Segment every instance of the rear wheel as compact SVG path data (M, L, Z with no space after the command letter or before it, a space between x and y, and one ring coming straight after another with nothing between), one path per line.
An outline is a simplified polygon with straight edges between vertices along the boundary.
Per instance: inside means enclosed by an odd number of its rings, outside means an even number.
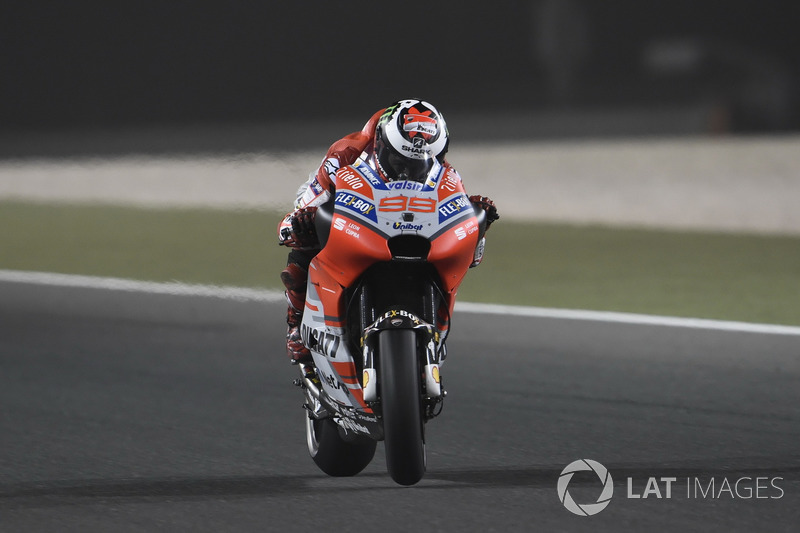
M317 420L306 416L306 426L307 442L309 453L315 463L322 471L331 476L341 477L354 476L363 470L371 461L376 450L377 442L366 437L353 435L351 440L345 440L340 434L339 426L331 419L327 418Z
M416 337L413 330L400 329L381 331L379 339L379 376L380 392L385 439L385 446L387 469L393 480L402 485L413 485L423 477L426 467L426 455L423 437L423 428L420 393L420 373L416 350Z

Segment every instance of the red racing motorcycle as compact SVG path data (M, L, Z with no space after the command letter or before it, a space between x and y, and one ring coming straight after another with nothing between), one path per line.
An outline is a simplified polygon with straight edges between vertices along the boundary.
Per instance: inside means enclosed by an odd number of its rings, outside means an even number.
M330 202L318 208L315 222L322 249L311 262L300 336L313 355L313 364L299 364L302 377L295 382L305 393L307 447L318 468L332 476L353 476L370 464L378 441L384 440L387 469L394 482L412 486L422 478L426 470L425 424L441 412L446 393L442 385L441 366L446 356L445 343L458 287L475 258L482 254L486 224L484 210L473 208L456 173L436 163L424 184L411 181L384 182L369 165L359 161L338 171L336 192Z

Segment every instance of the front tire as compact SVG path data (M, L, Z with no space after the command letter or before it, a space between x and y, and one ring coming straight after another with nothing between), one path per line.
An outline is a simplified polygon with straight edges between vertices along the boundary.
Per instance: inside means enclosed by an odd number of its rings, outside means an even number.
M343 439L340 435L338 426L333 420L326 418L318 420L306 416L306 430L308 450L310 455L317 466L328 475L338 477L346 477L353 476L361 472L372 460L376 450L377 442L366 437L354 436L352 441Z
M426 454L423 436L423 428L421 404L420 371L417 356L415 331L406 329L382 331L379 335L379 381L385 439L386 460L388 472L394 481L402 485L413 485L423 477L426 469Z

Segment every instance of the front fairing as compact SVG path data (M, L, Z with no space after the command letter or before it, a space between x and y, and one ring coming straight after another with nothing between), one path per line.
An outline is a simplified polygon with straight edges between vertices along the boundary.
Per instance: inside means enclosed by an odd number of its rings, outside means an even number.
M456 172L437 163L425 183L401 181L387 183L381 180L372 168L360 161L353 166L345 167L337 173L337 189L334 199L334 213L327 243L316 259L318 263L326 266L331 277L342 287L349 287L364 270L376 262L393 260L389 244L390 239L400 236L418 236L431 242L427 261L433 264L442 279L444 292L454 293L471 264L481 228Z
M333 200L333 211L323 248L310 264L306 305L301 332L302 337L311 350L326 393L337 402L365 413L372 413L364 398L356 361L361 355L347 339L348 290L364 280L362 276L374 265L414 260L417 264L428 265L434 269L447 313L451 312L457 290L472 262L480 233L480 225L456 172L438 164L425 183L405 182L401 181L386 183L363 161L339 170L336 177L337 188ZM401 256L408 247L397 246L404 238L406 242L426 244L425 257L411 258ZM398 283L390 275L383 277L369 276L370 283L389 284Z

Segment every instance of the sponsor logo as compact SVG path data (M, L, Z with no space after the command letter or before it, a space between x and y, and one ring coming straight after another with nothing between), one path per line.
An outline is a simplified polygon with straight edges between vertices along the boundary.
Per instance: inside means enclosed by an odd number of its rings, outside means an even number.
M360 236L360 226L354 223L346 221L344 218L338 217L334 221L332 227L339 231L344 231L348 235L358 239Z
M369 434L369 430L364 425L360 424L355 421L348 418L340 418L335 421L341 426L346 429L359 433L365 434Z
M364 162L360 162L355 168L368 180L372 187L378 189L383 190L387 189L387 185L375 172L371 167Z
M325 373L318 369L319 374L328 386L335 389L343 392L347 395L350 395L350 392L347 386L341 383L335 378L331 375Z
M451 192L457 192L458 186L460 180L454 170L451 169L446 173L444 178L441 183L441 188Z
M402 150L411 154L427 154L425 155L431 154L431 149L427 148L424 148L413 146L402 145L401 148Z
M384 123L390 119L392 114L398 109L400 105L399 104L395 104L395 105L388 107L379 118L379 124Z
M347 417L358 422L369 423L377 423L378 421L377 417L373 414L368 414L361 411L346 410L342 413Z
M311 328L305 325L301 325L301 335L307 347L311 350L322 354L330 358L335 358L340 342L340 336L333 334L324 332L317 329Z
M326 173L330 176L334 176L340 167L340 161L336 158L329 158L324 161L323 166Z
M315 178L310 185L310 189L317 195L321 194L323 191L323 189L316 178Z
M420 324L421 320L415 315L411 313L404 310L391 310L383 314L378 320L378 322L388 319L398 319L391 321L392 325L397 326L402 325L403 321L396 317L404 317L410 319L415 324Z
M423 225L417 224L405 223L395 222L393 225L393 229L397 230L410 231L420 231L423 229Z
M417 191L421 190L425 186L422 184L417 182L405 180L406 181L399 181L389 182L387 185L389 189L400 190L413 190Z
M464 225L460 226L454 230L455 235L459 241L474 233L480 229L478 225L473 219Z
M462 195L446 202L441 205L438 210L440 223L457 214L469 209L471 205L467 197Z
M363 179L352 170L348 168L346 168L340 172L337 178L352 189L357 190L365 186Z
M377 221L377 217L375 213L375 204L347 192L338 192L335 199L336 205L354 212L365 216L371 220Z

